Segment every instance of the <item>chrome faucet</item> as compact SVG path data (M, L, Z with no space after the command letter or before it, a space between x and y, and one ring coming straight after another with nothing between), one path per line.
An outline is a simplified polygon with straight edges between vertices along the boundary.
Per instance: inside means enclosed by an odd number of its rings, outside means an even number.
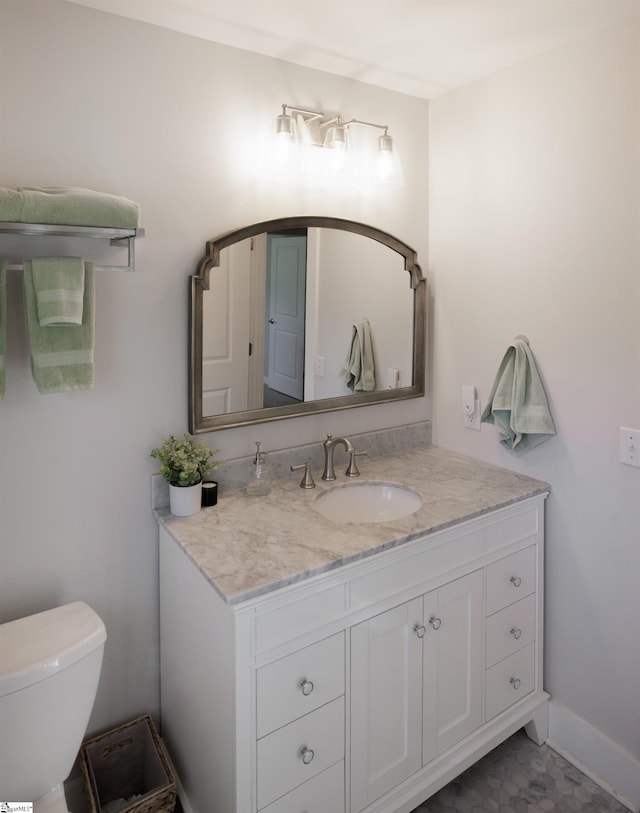
M343 444L347 452L351 453L355 451L354 447L348 438L340 437L335 438L329 433L323 444L324 456L324 469L322 475L322 479L326 481L332 481L336 479L334 467L334 451L337 444Z

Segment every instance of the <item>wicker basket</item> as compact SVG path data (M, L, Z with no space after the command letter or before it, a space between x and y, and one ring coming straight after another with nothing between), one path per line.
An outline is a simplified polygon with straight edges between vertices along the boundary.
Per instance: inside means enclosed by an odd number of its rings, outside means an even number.
M168 759L151 717L145 715L104 734L85 741L80 750L80 760L84 788L90 813L105 813L105 809L117 809L119 813L173 813L176 805L176 784ZM118 806L116 800L122 800L122 807Z

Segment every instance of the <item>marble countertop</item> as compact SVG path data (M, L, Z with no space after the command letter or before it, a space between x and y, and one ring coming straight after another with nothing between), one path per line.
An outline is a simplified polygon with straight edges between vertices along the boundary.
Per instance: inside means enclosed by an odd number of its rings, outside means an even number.
M324 483L315 471L316 489L305 490L299 487L302 471L274 481L271 494L259 497L248 497L243 489L222 492L216 506L204 509L192 517L174 517L166 507L155 511L156 517L228 604L235 604L438 531L488 512L549 491L546 483L432 445L373 459L362 458L359 463L362 479L400 483L415 489L423 496L423 505L413 514L401 519L380 523L337 523L320 515L311 504L324 489L351 482L344 475L343 466L336 465L337 481Z

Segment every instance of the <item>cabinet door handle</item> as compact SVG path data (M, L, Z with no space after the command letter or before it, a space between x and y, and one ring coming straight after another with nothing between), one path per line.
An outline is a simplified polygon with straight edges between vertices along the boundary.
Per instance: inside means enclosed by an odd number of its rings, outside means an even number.
M417 624L414 627L414 631L417 637L421 639L422 638L423 638L426 632L426 628L423 625Z
M307 765L311 763L315 756L314 751L306 746L304 746L300 749L299 753L303 763Z
M440 618L435 617L431 617L430 619L429 617L429 623L432 627L434 630L438 630L441 626L442 622Z
M314 683L311 681L304 678L300 681L299 686L303 695L306 696L310 695L314 689Z
M515 677L511 677L509 681L509 683L513 686L514 690L518 690L520 688L521 684L521 680Z
M522 632L521 629L513 627L510 631L510 633L517 641L521 636Z
M510 581L513 585L515 588L519 588L521 585L522 581L520 577L518 576L511 576Z

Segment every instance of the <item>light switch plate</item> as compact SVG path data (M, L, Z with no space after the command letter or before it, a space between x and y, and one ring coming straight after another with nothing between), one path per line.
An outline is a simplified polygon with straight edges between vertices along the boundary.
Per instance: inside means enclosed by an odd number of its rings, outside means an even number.
M640 467L640 429L634 429L627 427L620 427L619 442L619 446L620 462L631 466Z

